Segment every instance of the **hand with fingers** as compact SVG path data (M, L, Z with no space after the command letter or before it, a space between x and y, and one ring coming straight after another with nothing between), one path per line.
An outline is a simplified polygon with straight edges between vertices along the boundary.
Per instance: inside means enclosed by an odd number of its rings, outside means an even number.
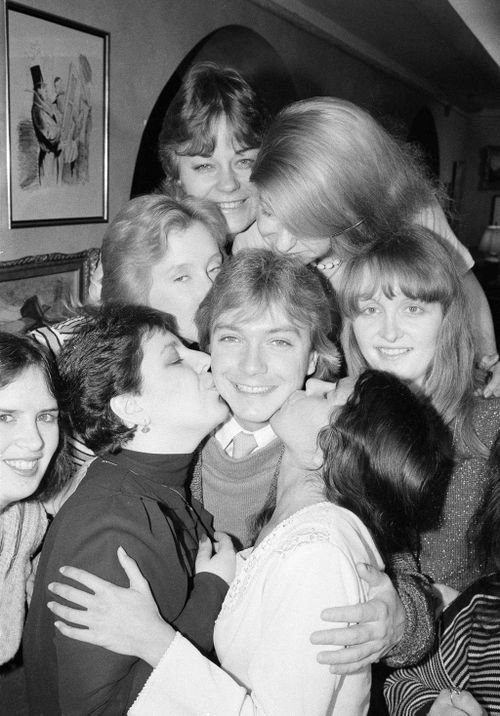
M217 575L229 585L234 578L236 567L236 551L229 535L222 532L214 532L214 545L206 535L200 541L195 566L195 573L208 572Z
M487 373L487 381L484 387L477 392L478 394L482 394L484 398L495 397L500 397L500 362L497 354L489 356L483 356L478 367Z
M175 636L175 630L162 619L148 584L136 563L121 546L117 551L118 559L129 580L129 588L123 588L106 581L84 570L66 566L59 569L62 575L86 587L91 592L58 582L50 583L48 587L53 594L80 607L74 608L55 601L49 602L47 606L56 616L66 621L56 621L55 625L62 634L73 639L103 647L116 653L138 657L155 667ZM65 622L70 622L76 626L71 626Z
M429 712L429 716L487 716L487 712L476 700L469 691L461 691L454 689L443 689L434 702Z
M320 617L326 621L347 622L348 627L336 627L315 632L311 636L311 643L347 647L343 649L319 652L317 659L320 663L329 664L331 673L342 674L354 673L381 659L401 638L404 631L405 615L403 606L389 577L383 572L370 565L357 564L358 575L369 584L368 602L355 605L330 608L323 611Z

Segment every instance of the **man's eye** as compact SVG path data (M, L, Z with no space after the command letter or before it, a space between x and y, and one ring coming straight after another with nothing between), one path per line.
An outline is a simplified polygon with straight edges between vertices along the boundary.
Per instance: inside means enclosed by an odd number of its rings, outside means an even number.
M5 413L1 414L0 415L0 422L6 423L10 423L14 421L14 417L10 414Z
M182 275L177 276L174 278L174 282L184 282L188 280L189 280L190 276L186 274L184 274Z

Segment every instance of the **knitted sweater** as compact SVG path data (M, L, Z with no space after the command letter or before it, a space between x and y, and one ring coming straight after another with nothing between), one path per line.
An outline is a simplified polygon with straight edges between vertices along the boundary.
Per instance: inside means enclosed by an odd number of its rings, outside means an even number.
M243 458L231 458L214 437L210 437L203 447L200 459L197 464L191 489L193 496L203 501L203 506L214 516L214 528L236 537L243 548L250 546L249 520L263 508L279 463L283 448L282 442L277 438L263 448L255 451Z
M31 558L40 544L47 527L47 516L39 502L17 502L0 513L0 664L7 662L15 655L20 645L26 606L26 584L31 572Z
M470 522L482 500L485 490L488 476L486 459L479 457L458 460L451 477L447 492L441 521L437 529L423 534L420 561L422 572L429 575L434 581L442 583L461 591L482 575L481 565L476 563L468 542L467 533ZM490 448L500 428L500 398L475 398L473 408L473 425L481 441Z

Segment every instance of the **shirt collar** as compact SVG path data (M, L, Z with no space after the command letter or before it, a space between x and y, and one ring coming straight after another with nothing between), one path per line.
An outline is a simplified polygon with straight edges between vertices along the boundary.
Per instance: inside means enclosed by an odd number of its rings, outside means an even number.
M261 449L269 444L277 437L273 430L269 424L255 431L249 431L242 428L234 417L232 417L216 431L214 436L224 450L227 450L235 435L242 431L252 433L257 443L257 449Z

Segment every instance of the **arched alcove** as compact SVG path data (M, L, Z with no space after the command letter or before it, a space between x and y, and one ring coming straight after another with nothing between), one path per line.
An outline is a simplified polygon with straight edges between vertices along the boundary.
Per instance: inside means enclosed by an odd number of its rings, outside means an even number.
M439 179L440 173L440 165L439 142L435 122L432 113L429 109L424 107L418 111L410 126L407 141L418 146L422 153L422 157L434 178Z
M297 94L290 75L283 62L272 46L257 33L242 26L231 25L219 29L202 40L188 53L171 77L167 81L152 110L144 130L136 161L131 191L131 197L149 192L156 188L163 177L163 172L157 156L157 143L166 109L175 96L188 69L195 62L208 60L232 67L239 71L252 86L267 105L271 112L275 113L285 105L297 99Z

